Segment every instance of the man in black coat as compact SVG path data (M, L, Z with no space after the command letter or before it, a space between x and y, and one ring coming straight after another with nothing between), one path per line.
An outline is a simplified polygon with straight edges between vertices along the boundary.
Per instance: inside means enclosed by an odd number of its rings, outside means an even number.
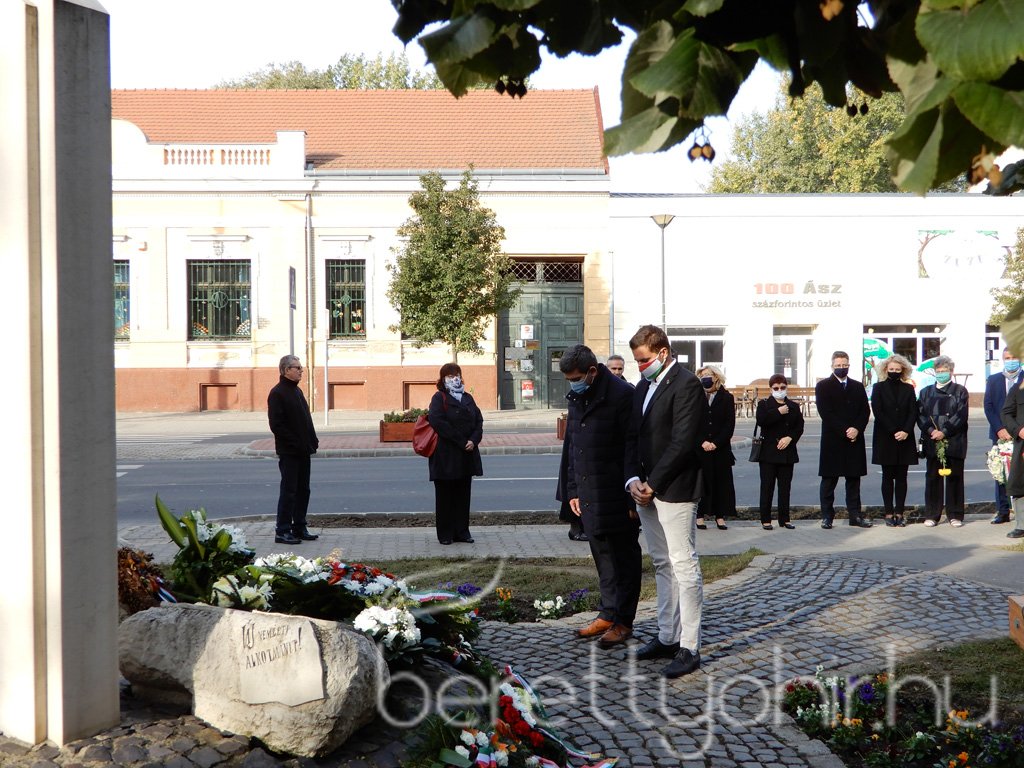
M666 333L655 325L642 326L629 342L642 377L635 390L627 452L626 485L636 503L655 570L658 611L658 635L637 653L636 659L672 658L661 674L672 679L692 672L700 667L699 651L703 603L702 575L696 549L696 507L701 495L702 477L699 457L700 429L705 407L705 392L696 376L674 360Z
M582 518L599 576L600 598L598 617L577 633L580 638L598 638L601 648L620 646L630 638L639 598L642 568L642 553L638 542L639 524L632 499L624 487L626 439L632 410L633 388L610 372L586 345L576 345L566 351L560 361L560 369L572 388L568 395L568 417L563 447L563 468L559 483L572 514Z
M832 376L818 382L815 388L815 404L821 419L821 433L819 467L822 528L829 529L833 527L835 490L839 477L845 477L846 503L850 526L870 528L873 524L862 517L860 490L860 478L868 473L864 432L870 417L870 408L864 387L861 382L849 378L849 355L841 350L832 353Z
M990 375L987 380L983 403L985 414L990 426L989 437L994 446L999 442L1012 440L1013 436L1004 427L1002 421L1002 410L1009 391L1015 387L1019 387L1024 379L1024 371L1019 360L1008 348L1004 348L1002 357L1004 370ZM996 512L990 523L995 524L1008 523L1011 505L1005 484L997 481L995 487Z
M307 402L299 385L303 372L299 359L292 355L286 355L279 361L280 381L268 394L268 415L270 427L275 437L275 448L278 455L281 478L275 534L275 542L293 545L306 541L316 540L318 536L310 533L305 525L310 492L311 455L318 449L318 441Z

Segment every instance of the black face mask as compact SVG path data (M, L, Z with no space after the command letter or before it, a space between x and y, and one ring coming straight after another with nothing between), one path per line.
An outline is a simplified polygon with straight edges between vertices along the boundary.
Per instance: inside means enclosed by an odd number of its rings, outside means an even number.
M714 379L711 377L701 377L700 381L702 385L705 389L709 390L713 387L714 383Z
M901 372L887 372L887 381L894 383L900 383L902 380L902 376Z

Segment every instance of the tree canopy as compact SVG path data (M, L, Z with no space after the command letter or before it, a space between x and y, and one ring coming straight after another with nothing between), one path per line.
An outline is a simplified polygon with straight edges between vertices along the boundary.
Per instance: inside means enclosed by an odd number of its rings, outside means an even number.
M308 69L300 62L272 63L261 69L232 80L223 81L216 87L248 89L410 89L423 90L440 89L445 87L433 72L416 70L412 68L405 53L387 55L379 54L372 59L362 55L343 54L336 64L330 65L324 69Z
M451 347L454 362L458 360L458 352L478 352L488 323L497 313L514 305L519 293L513 286L510 260L501 250L505 230L497 223L494 212L480 205L477 181L467 169L456 188L448 190L442 176L434 171L420 177L421 189L410 195L409 204L414 213L397 231L398 236L407 239L403 245L394 249L395 262L386 265L392 277L386 296L399 313L399 323L391 328L411 338L416 347L442 341Z
M1009 281L1004 285L992 289L991 293L994 299L992 312L989 323L993 325L1002 325L1014 306L1024 298L1024 229L1017 229L1017 243L1012 253L1008 253L1006 257L1006 269L1003 276ZM1024 351L1019 347L1015 349L1017 353Z
M840 108L828 106L818 85L811 86L800 100L788 97L788 84L783 82L774 107L764 113L754 113L740 119L733 128L732 159L715 164L707 191L714 193L889 193L899 191L892 179L884 141L901 123L905 115L902 98L898 94L887 93L869 103L864 96L849 89L847 106ZM941 188L961 192L965 186L963 176Z
M393 32L405 43L417 39L447 89L458 97L478 83L525 77L540 68L542 46L554 55L595 54L622 41L624 28L636 32L623 71L622 122L604 132L608 155L662 151L685 141L710 116L724 114L759 59L790 75L789 95L802 97L813 82L819 84L825 102L837 108L846 105L848 85L875 99L899 91L905 104L905 116L886 141L894 181L899 189L922 194L968 170L974 182L989 177L993 191L1008 193L1024 187L1024 171L1006 183L993 159L1005 148L1024 144L1024 0L723 0L391 0L399 15Z

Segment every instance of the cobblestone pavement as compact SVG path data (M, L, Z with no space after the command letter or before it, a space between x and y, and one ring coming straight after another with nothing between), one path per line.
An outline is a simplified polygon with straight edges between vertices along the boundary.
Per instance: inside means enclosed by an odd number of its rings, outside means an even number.
M828 556L760 556L744 572L707 586L701 671L673 682L659 677L660 662L631 662L628 651L605 652L572 638L571 631L586 622L593 614L552 621L506 625L487 621L478 647L497 662L510 663L537 687L558 729L578 747L618 757L621 768L781 767L837 768L843 764L820 742L807 740L774 706L774 687L794 676L814 674L816 664L840 672L885 670L890 658L971 639L1005 634L1006 591L954 577L859 559ZM290 768L394 768L405 753L401 732L379 720L363 728L338 752L320 761L273 756L244 737L223 733L184 713L146 708L125 692L122 697L123 715L121 727L58 749L47 744L32 749L0 737L0 764L6 768L157 768L222 768L286 766ZM636 627L641 642L655 632L654 604L642 603Z

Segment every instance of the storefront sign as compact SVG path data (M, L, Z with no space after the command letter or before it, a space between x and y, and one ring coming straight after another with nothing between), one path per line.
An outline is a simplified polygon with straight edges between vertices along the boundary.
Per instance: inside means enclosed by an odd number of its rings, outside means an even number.
M753 300L751 306L755 308L778 309L801 308L842 308L841 300L835 297L843 294L843 283L829 283L807 280L803 284L791 282L760 282L753 284L755 296L782 296L787 298L769 298Z

